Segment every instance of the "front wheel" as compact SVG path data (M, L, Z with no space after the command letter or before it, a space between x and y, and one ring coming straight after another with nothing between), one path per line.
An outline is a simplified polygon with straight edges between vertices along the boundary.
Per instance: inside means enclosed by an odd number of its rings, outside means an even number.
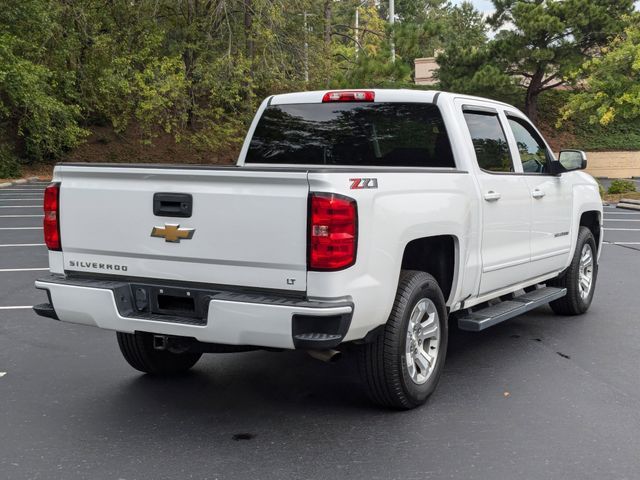
M550 303L551 308L556 314L567 315L578 315L587 311L591 304L593 298L598 271L597 258L597 248L593 233L587 228L581 225L578 235L575 252L570 265L564 273L547 283L551 286L568 289L566 296Z
M411 409L423 404L435 389L442 372L446 355L448 335L446 306L443 295L435 278L424 272L404 270L401 274L396 297L391 314L382 332L372 342L360 346L359 359L360 368L368 395L373 402L383 406L401 409Z

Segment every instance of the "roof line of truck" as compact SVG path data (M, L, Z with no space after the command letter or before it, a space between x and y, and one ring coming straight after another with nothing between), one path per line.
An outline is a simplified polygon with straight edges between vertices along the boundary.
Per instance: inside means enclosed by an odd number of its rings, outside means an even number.
M409 173L469 173L467 171L451 168L416 167L370 166L340 166L310 165L290 166L261 164L261 166L192 164L188 165L172 164L138 163L130 163L70 162L61 162L56 165L58 167L81 167L139 169L145 168L152 169L156 168L178 170L222 170L231 171L235 170L250 171L276 171L297 172L330 173L345 172L343 173L366 172L391 172L395 171Z
M410 88L396 89L364 88L356 88L354 89L333 89L309 91L284 93L272 95L268 97L268 105L281 98L289 97L298 94L324 94L328 92L341 91L365 91L382 92L407 93L414 95L418 94L433 95L431 103L437 104L438 100L441 95L450 97L467 99L476 101L480 101L505 107L514 108L510 105L500 101L466 94L436 90L408 89Z

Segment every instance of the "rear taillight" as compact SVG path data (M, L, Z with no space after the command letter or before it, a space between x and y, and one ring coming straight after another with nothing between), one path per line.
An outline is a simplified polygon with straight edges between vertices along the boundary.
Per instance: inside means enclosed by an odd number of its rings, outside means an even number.
M375 91L335 91L325 93L323 97L323 103L334 102L373 102L375 98Z
M46 187L44 194L44 221L43 223L45 243L49 250L61 250L61 243L59 223L59 195L60 183L53 183Z
M357 210L355 200L337 194L321 193L313 193L310 198L309 257L309 270L338 270L346 268L355 263L357 242Z

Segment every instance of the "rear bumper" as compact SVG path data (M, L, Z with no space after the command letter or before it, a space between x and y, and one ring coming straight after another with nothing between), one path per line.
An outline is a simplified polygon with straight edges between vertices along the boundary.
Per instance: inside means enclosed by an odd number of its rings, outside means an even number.
M49 303L33 307L39 315L58 319L62 321L130 333L137 331L196 338L199 342L279 348L332 348L341 343L348 331L353 311L353 303L344 299L319 302L294 299L260 293L240 293L218 289L212 290L194 290L202 304L200 319L190 315L152 313L152 307L143 312L137 307L134 287L143 286L151 290L158 287L150 284L75 278L53 275L35 281L35 287L48 291ZM177 294L183 290L186 295L193 295L194 288L166 286Z

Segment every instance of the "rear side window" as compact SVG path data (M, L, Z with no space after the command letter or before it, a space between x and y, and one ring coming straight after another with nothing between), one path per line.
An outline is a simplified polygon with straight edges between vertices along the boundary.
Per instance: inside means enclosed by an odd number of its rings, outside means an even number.
M350 103L303 104L270 106L265 109L252 138L246 157L245 163L331 165L346 166L435 167L456 168L448 136L438 107L431 104L409 103Z
M508 145L505 134L501 126L497 113L487 112L465 111L464 116L472 138L478 164L481 169L491 172L514 172L513 162Z

